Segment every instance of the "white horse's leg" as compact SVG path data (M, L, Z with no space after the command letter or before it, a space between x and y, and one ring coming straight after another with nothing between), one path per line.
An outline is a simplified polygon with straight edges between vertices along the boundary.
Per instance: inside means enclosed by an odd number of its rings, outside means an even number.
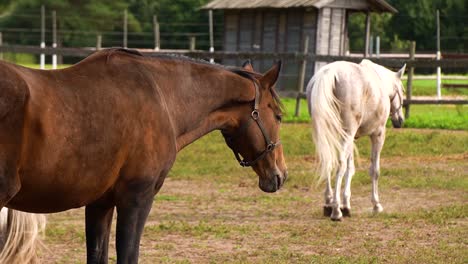
M333 203L333 198L332 196L333 192L331 184L331 175L328 175L327 179L327 183L325 188L324 197L325 202L324 209L324 216L329 217L331 216Z
M355 173L354 155L353 150L352 148L351 148L347 162L347 169L345 175L345 185L343 193L343 205L342 210L343 216L347 217L351 216L350 211L351 207L350 203L351 191L351 184L352 178Z
M334 192L332 213L331 216L331 220L336 221L340 221L342 217L342 213L340 208L341 204L341 198L340 196L342 180L345 173L347 169L347 161L349 157L349 149L352 148L352 140L346 139L344 143L343 152L339 154L339 166L336 172L336 183Z
M369 170L369 174L372 180L372 194L371 199L373 206L373 212L378 213L383 211L383 207L380 203L378 192L378 178L380 174L380 153L384 144L385 138L385 127L381 132L370 136L372 145L371 158L371 165Z

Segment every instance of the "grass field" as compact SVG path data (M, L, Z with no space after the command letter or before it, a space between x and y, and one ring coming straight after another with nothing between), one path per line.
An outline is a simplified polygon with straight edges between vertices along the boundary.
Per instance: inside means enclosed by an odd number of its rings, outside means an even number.
M406 120L404 126L408 128L438 128L447 129L468 130L468 107L465 105L412 105L410 109L411 113L410 118ZM308 112L306 100L301 100L300 112L298 117L294 116L296 100L297 99L286 98L282 99L285 107L286 113L284 118L285 122L310 122L310 118ZM388 126L390 126L390 122L388 122Z
M257 186L258 180L251 169L240 168L231 152L225 145L219 132L214 132L191 145L179 153L176 163L155 201L147 223L141 245L140 263L466 263L468 256L468 177L468 131L404 129L389 129L386 144L382 153L380 187L381 201L385 211L378 215L371 215L370 180L367 174L369 150L369 140L364 138L358 141L361 156L352 186L352 217L337 223L322 217L322 186L317 186L314 179L314 150L310 134L310 126L305 123L283 123L281 135L290 176L283 189L273 194L262 193ZM49 216L45 242L49 249L42 254L44 263L85 263L84 209L77 209ZM111 242L111 263L115 263L115 243L112 235Z
M413 96L435 96L436 92L437 83L435 79L428 80L413 80ZM463 95L468 96L468 88L442 88L441 91L442 96L447 95ZM442 79L442 83L451 84L463 84L468 85L468 79L461 80L450 80L450 76L446 76L446 80ZM404 80L405 89L407 84ZM464 76L466 77L468 78L468 76Z

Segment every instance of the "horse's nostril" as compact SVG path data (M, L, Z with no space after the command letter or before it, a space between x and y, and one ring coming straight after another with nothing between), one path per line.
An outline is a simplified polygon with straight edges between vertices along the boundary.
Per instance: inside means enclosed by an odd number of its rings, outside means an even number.
M276 181L277 189L279 189L280 188L282 184L281 177L278 175L276 175Z

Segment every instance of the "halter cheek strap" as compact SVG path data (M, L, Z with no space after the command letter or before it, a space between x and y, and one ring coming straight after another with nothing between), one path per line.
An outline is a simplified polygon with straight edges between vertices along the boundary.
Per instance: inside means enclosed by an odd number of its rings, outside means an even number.
M403 105L403 101L399 92L397 90L395 94L390 100L391 103L395 98L396 98L397 94L400 100L400 106L390 113L390 116L394 115L396 113L401 109Z
M277 146L281 144L280 140L275 143L271 140L261 120L259 110L259 88L256 82L254 80L255 92L254 108L251 113L249 121L245 125L240 128L241 134L251 125L253 121L258 125L265 141L266 146L264 150L254 159L250 161L242 160L239 153L232 148L232 139L225 136L228 140L228 145L232 150L235 156L239 163L243 167L247 167L252 166L260 160L264 158L268 153L273 151Z

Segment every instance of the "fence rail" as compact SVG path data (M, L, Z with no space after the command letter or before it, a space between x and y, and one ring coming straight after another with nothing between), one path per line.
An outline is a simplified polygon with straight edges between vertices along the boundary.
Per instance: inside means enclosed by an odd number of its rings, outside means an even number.
M262 59L285 60L293 60L299 62L312 62L316 61L329 62L341 60L356 62L360 62L363 58L355 55L351 56L340 56L318 55L298 52L294 53L279 53L257 52L234 52L218 51L212 52L200 50L168 50L136 49L141 53L150 55L163 54L174 54L183 55L195 58L204 59ZM437 67L448 68L463 68L468 69L468 58L454 59L442 59L438 60L431 58L402 58L401 56L397 58L371 58L373 62L392 68L399 68L406 62L408 69L415 68L433 68ZM85 57L100 49L95 47L81 48L57 47L58 48L47 47L43 48L35 46L15 45L0 45L0 53L8 52L15 53L43 54L48 55L58 55L76 57ZM404 102L407 118L409 114L410 105L415 104L468 104L468 100L464 99L413 99L411 96L411 87L408 87L407 94L407 98ZM286 95L298 98L297 111L298 113L299 98L305 98L305 94L302 90L294 92L290 91L285 92ZM412 81L413 75L411 72L408 76L408 86Z
M136 49L141 53L150 55L155 54L176 54L183 55L195 58L234 59L268 59L279 60L314 61L331 62L341 60L356 62L360 62L364 57L352 56L341 56L306 54L300 52L288 53L258 52L237 52L217 51L213 52L198 50L162 50L156 51L152 49ZM442 67L445 68L468 68L468 59L442 59L438 60L431 58L418 58L414 59L404 58L379 58L371 57L373 62L389 67L399 68L406 62L407 67L426 68ZM15 45L11 45L5 44L0 47L0 52L25 53L34 54L57 55L77 57L86 57L99 49L93 47L82 48L60 47L55 48L49 47L42 48L37 46Z

